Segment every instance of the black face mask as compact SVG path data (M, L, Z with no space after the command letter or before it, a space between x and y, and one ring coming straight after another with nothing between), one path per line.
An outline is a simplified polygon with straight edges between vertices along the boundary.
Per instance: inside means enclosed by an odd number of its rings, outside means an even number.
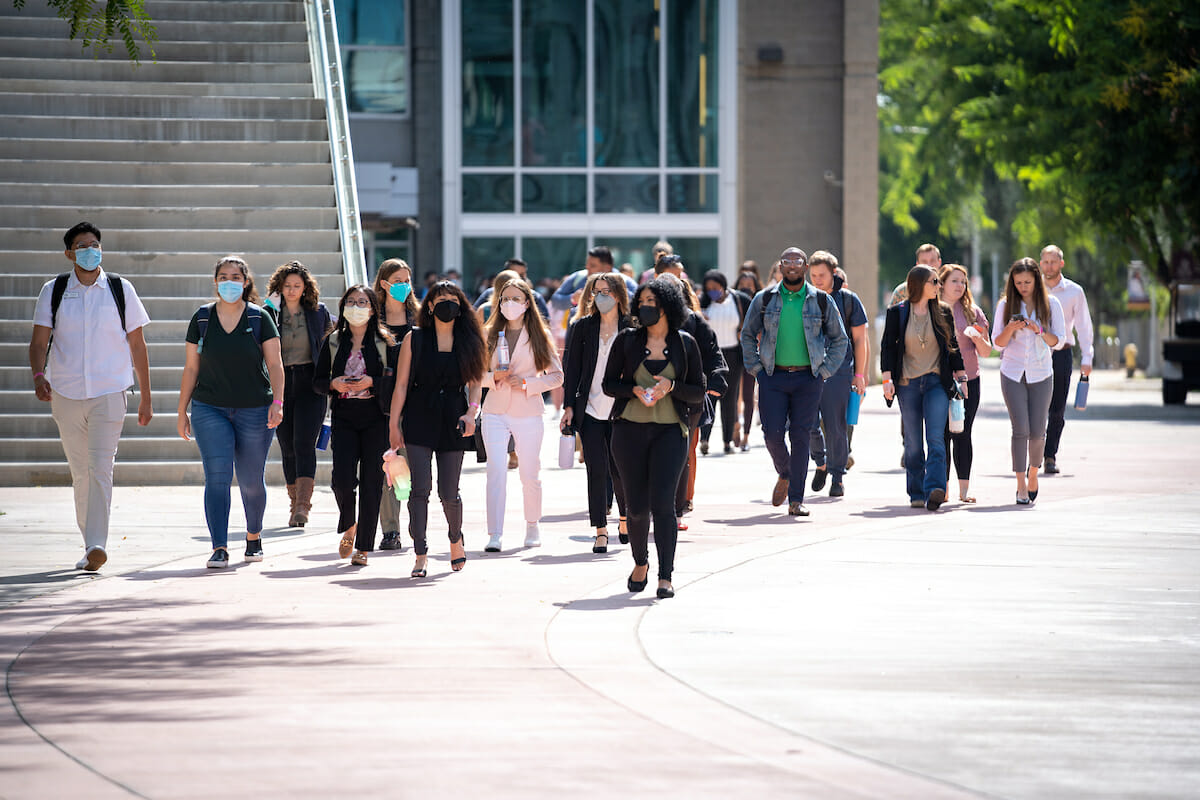
M451 322L461 315L461 309L459 304L448 300L442 300L435 304L433 310L435 317L444 322Z
M639 320L643 326L647 327L652 326L658 322L661 316L661 310L657 307L643 305L639 308L638 315Z

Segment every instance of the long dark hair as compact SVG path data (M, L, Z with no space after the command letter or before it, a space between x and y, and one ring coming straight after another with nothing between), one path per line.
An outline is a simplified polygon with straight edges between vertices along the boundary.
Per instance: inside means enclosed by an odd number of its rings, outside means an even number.
M407 322L411 325L418 312L418 303L413 279L415 274L411 267L403 260L398 258L391 258L382 262L377 272L373 286L382 307L386 310L387 290L382 287L383 281L394 282L392 277L397 271L404 270L408 272L408 278L411 288L408 296L404 302Z
M450 281L442 280L430 287L418 311L417 327L425 331L427 335L436 337L434 306L439 299L451 297L458 300L460 313L453 323L454 352L458 362L461 377L465 384L473 383L481 379L487 367L485 344L479 317L474 311L469 300L459 287Z
M278 267L268 280L267 290L268 294L278 293L282 294L283 286L286 278L292 275L298 275L304 284L304 288L300 300L300 305L305 309L316 311L319 300L319 286L305 265L296 259Z
M919 298L923 297L925 286L937 277L937 272L931 267L924 265L915 265L908 274L906 284L908 292L908 301L910 305L920 302ZM936 297L928 302L928 310L931 318L950 350L957 350L957 339L952 327L946 320L944 312L952 313L949 306Z
M1022 303L1022 299L1015 286L1015 275L1025 272L1029 272L1034 275L1034 284L1032 300L1033 310L1041 327L1048 327L1051 322L1050 304L1043 277L1038 264L1032 258L1026 257L1018 260L1012 264L1006 282L1005 292L1006 308L1006 314L1010 319L1018 313Z
M381 322L379 316L379 305L378 298L373 290L364 284L357 284L348 288L340 300L338 310L338 318L335 328L341 342L348 342L351 335L349 324L346 320L344 313L345 304L350 295L355 292L362 292L368 299L370 303L371 315L366 326L368 331L375 331L376 335L391 345L395 344L395 339L391 332Z

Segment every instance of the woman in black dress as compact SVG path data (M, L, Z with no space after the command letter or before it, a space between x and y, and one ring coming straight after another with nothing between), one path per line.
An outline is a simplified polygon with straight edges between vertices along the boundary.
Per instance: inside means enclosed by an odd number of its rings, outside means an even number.
M481 381L485 368L485 346L478 318L464 293L450 281L441 281L430 288L418 312L416 326L400 346L395 389L391 400L390 437L392 448L406 447L412 485L408 506L410 531L416 558L412 572L413 578L426 577L428 502L432 487L432 462L436 454L438 473L438 493L448 525L452 569L460 572L466 560L462 531L462 506L459 485L464 451L472 448L476 414L480 406Z

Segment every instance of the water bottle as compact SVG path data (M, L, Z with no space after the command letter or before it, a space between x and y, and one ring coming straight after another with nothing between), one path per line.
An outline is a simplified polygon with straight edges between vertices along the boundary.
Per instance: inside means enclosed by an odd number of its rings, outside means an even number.
M961 384L956 384L956 390L954 396L950 399L948 423L949 432L953 434L962 433L965 426L965 404Z
M330 415L327 413L316 443L316 448L325 452L328 448L331 436L331 422Z
M411 479L409 467L405 457L390 448L383 456L383 467L387 484L392 489L397 501L407 501L411 492Z
M560 469L572 469L575 463L575 435L560 435L558 451L558 465Z
M508 370L510 361L510 353L505 334L502 332L499 337L498 347L497 351L498 355L498 362L497 371L504 371Z
M851 387L846 414L846 424L852 426L858 424L859 415L862 401L862 395Z
M1077 384L1077 389L1074 404L1074 408L1081 411L1086 410L1089 387L1089 376L1081 376Z

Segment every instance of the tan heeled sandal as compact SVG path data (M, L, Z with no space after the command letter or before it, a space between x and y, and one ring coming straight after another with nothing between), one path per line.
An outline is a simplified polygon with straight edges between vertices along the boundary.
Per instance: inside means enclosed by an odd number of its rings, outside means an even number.
M357 550L359 551L355 551L351 559L351 564L359 566L366 566L368 563L368 557L365 551Z

